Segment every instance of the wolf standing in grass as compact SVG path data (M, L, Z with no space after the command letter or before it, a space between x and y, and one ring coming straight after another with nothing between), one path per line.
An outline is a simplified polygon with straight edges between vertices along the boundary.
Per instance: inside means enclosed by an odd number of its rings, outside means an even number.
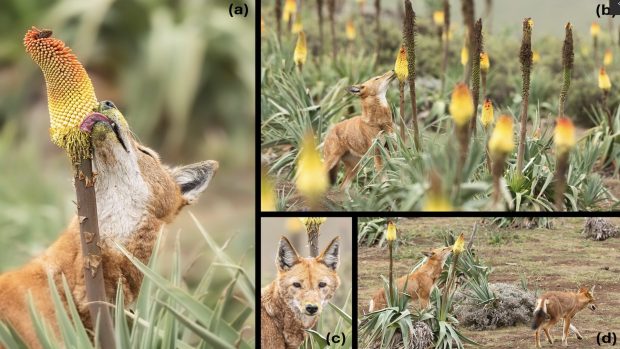
M397 279L395 287L401 292L406 284L407 289L404 291L414 300L418 299L420 308L426 308L429 303L430 293L433 286L439 277L443 269L445 263L452 251L452 247L436 248L428 252L422 252L427 257L427 261L419 268L413 272ZM382 309L387 306L387 301L385 295L385 291L383 288L376 291L369 303L369 310L370 312Z
M386 98L386 94L389 84L396 76L392 70L382 75L370 79L362 84L350 86L347 90L361 99L362 109L361 115L342 121L333 126L325 138L323 150L325 164L332 184L336 184L339 161L343 162L345 166L345 176L341 188L348 187L358 169L358 164L361 158L371 146L374 139L382 132L393 133L393 125L392 114ZM382 165L380 154L374 156L375 167L378 172Z
M287 238L281 237L276 258L277 276L275 280L261 290L261 347L268 349L288 349L297 348L304 342L306 335L305 330L313 327L327 302L333 297L340 284L340 280L336 271L339 265L339 255L340 245L339 238L333 239L323 252L314 258L301 258Z
M537 348L541 348L540 337L540 330L541 326L550 344L553 344L553 338L550 334L549 330L561 319L563 320L562 343L566 347L569 334L569 329L573 331L578 339L582 339L581 335L575 326L571 324L572 318L580 311L587 306L594 312L596 309L595 300L593 296L594 285L590 291L586 288L581 288L577 293L569 292L548 292L544 294L537 300L537 304L531 329L535 330L535 340Z

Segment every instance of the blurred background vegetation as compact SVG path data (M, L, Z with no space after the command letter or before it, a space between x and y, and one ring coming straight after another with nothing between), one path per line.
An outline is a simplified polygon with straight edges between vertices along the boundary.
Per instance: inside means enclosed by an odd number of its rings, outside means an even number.
M74 213L74 194L70 165L64 153L50 143L48 134L49 120L44 80L40 71L24 51L22 40L25 33L31 26L50 29L72 48L91 76L99 100L112 99L128 120L132 129L142 142L159 152L164 163L174 166L213 158L220 162L220 170L198 203L190 209L204 227L220 244L230 239L225 251L244 266L250 276L254 277L254 245L248 242L254 239L254 30L253 2L248 3L250 14L247 18L230 18L226 1L181 0L95 0L91 1L7 0L0 2L0 244L0 272L22 264L45 249L60 233ZM185 281L191 286L196 284L212 260L205 243L186 209L167 231L170 238L164 246L165 254L173 251L175 235L180 234Z

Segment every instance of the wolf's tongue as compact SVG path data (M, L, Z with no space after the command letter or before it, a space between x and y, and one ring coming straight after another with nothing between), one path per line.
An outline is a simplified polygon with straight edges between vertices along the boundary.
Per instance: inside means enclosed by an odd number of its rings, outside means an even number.
M110 123L111 123L110 119L104 115L100 113L95 112L88 115L82 122L80 126L80 130L86 132L90 133L95 123L99 121Z

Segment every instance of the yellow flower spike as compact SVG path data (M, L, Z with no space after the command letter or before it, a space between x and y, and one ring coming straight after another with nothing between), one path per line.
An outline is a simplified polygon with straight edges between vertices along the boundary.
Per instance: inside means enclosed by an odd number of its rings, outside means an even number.
M611 82L609 77L604 68L601 68L599 72L598 79L598 83L599 89L600 89L605 92L609 92L611 88Z
M464 235L462 232L456 240L452 248L452 251L454 255L457 255L463 252L465 248L465 242Z
M485 52L481 52L480 55L480 68L482 72L488 72L490 67L490 62L488 54Z
M534 51L532 53L532 63L535 64L539 62L541 58L541 57L539 53L540 52Z
M301 20L301 16L297 15L296 17L295 15L295 20L292 26L291 31L293 34L297 34L303 31L303 24Z
M395 225L392 221L388 221L386 232L386 240L388 241L392 241L396 240L397 236L396 226Z
M595 38L599 36L601 29L601 28L598 22L593 22L590 28L590 33L593 38Z
M461 63L463 66L467 65L469 58L469 52L467 47L465 46L463 46L461 50Z
M261 211L265 212L270 211L276 211L276 203L275 192L272 181L268 177L264 170L261 170Z
M435 25L440 26L442 26L444 22L445 16L443 11L434 11L433 16L433 20Z
M408 77L408 70L407 55L406 50L404 44L401 45L399 52L396 59L394 71L399 81L399 82L403 83Z
M571 150L576 144L575 127L570 119L566 117L559 117L557 120L554 132L554 143L558 154L564 153Z
M449 107L449 111L453 119L457 126L462 127L466 125L472 117L474 113L474 107L471 92L465 83L460 83L456 85L451 97L451 102Z
M528 25L529 29L533 29L532 28L534 24L533 20L530 18L528 20Z
M98 107L98 103L92 83L85 70L71 50L61 40L51 37L52 33L50 30L40 30L33 27L26 34L24 38L24 47L34 61L41 68L46 82L50 120L50 136L52 142L66 151L74 163L91 157L89 138L88 134L79 130L80 125L84 118Z
M296 14L297 11L296 0L286 0L283 9L283 19L285 22L289 22L291 18L292 15Z
M505 115L499 117L495 127L489 140L488 147L491 154L496 155L504 155L508 154L512 152L514 148L513 133L513 121L512 117Z
M305 33L302 31L298 33L298 38L294 52L294 61L297 66L302 66L305 64L307 57L307 45Z
M300 193L314 203L318 203L321 198L327 189L329 185L327 174L319 153L316 149L313 133L308 133L304 138L301 148L298 161L296 177L296 186Z
M605 52L604 57L604 61L603 59L604 66L608 66L612 63L613 59L613 57L611 49L608 48Z
M302 217L298 219L306 226L311 225L319 225L323 224L326 220L326 217Z
M494 108L490 99L488 97L484 102L483 106L480 120L483 127L487 127L493 123L494 119Z
M354 24L352 20L348 20L346 26L346 36L349 41L351 41L355 40L356 36L356 30Z

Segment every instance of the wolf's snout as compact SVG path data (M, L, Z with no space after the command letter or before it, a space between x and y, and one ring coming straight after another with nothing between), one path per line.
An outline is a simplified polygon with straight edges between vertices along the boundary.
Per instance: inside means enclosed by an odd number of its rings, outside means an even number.
M306 312L310 315L313 315L317 313L319 308L318 307L317 305L311 304L307 304L305 308Z

